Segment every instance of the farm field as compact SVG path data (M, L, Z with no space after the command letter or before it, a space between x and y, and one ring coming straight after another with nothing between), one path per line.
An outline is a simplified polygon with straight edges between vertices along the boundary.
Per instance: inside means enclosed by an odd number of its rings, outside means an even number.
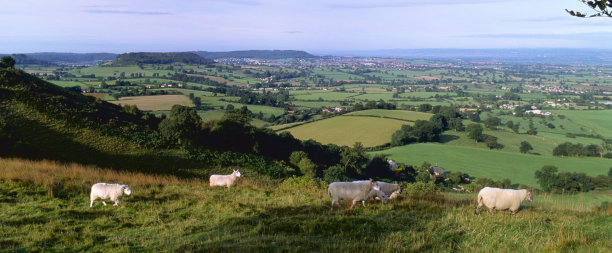
M564 142L581 143L584 145L593 144L600 144L602 140L591 138L578 137L572 138L562 134L549 133L545 132L539 132L537 136L525 134L516 134L507 129L501 130L486 130L482 133L494 136L498 138L497 142L504 146L500 150L507 152L520 152L519 148L522 141L526 141L532 145L533 149L530 153L545 156L552 156L552 153L555 147ZM489 149L484 142L480 142L476 143L474 140L469 138L466 132L457 132L452 129L441 134L441 141L444 145L477 148L488 150ZM464 122L465 126L470 123Z
M391 110L373 109L371 110L367 110L357 111L345 114L347 116L372 116L377 117L398 119L410 121L423 120L429 120L433 114L420 112L399 110Z
M402 125L411 123L405 121L392 119L369 117L345 116L339 116L314 122L283 130L289 132L295 137L302 140L313 139L324 144L332 143L334 144L352 146L356 142L360 142L366 147L377 146L390 142L392 134L399 129Z
M171 110L172 106L176 104L186 106L193 106L191 100L187 97L183 95L155 95L153 96L142 96L126 97L122 97L115 101L109 101L110 103L117 104L123 104L136 105L140 110L147 111L152 111Z
M138 173L115 172L94 167L39 161L0 159L0 226L0 242L6 251L207 251L211 252L304 251L344 252L349 251L383 251L486 252L503 251L606 252L612 245L611 208L599 208L589 195L581 194L574 197L535 195L533 203L525 202L517 215L509 216L502 212L474 214L474 194L415 195L405 194L385 205L372 201L365 207L358 206L353 210L330 210L325 183L287 179L283 183L256 179L246 170L235 188L211 188L203 177L187 179ZM117 208L111 205L103 206L98 199L93 207L89 207L89 189L93 182L110 181L131 185L132 195L123 197ZM575 205L567 204L563 198L576 201Z
M587 134L593 133L601 135L608 138L612 138L612 110L583 111L569 110L565 110L561 111L552 111L552 112L564 115L571 120L577 124L583 125L586 130ZM579 133L585 133L584 132L577 132Z
M534 176L535 171L546 165L556 166L560 171L579 172L592 176L607 174L611 164L609 159L601 158L591 158L539 156L534 155L466 147L454 146L431 143L420 143L397 147L381 151L371 152L371 154L386 154L390 159L410 165L420 166L425 161L441 166L446 171L463 172L477 178L484 177L497 180L510 179L513 183L524 184L533 187L539 187Z

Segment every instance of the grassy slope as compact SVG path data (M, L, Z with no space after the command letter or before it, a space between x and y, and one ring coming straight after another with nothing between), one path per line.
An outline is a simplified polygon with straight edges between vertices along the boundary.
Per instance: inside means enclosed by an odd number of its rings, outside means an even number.
M550 206L548 201L538 202L541 196L535 195L533 203L526 203L518 214L511 216L500 213L474 215L473 193L450 197L435 196L429 197L405 196L386 205L375 202L349 210L330 211L325 185L315 186L308 184L274 184L253 181L247 172L235 188L210 188L205 181L155 177L138 174L106 174L101 170L35 162L25 164L25 170L7 160L0 160L2 175L7 175L6 167L15 167L19 171L37 170L50 181L44 182L0 179L0 244L4 250L13 251L208 251L212 252L301 251L339 252L387 251L478 252L537 252L548 251L571 252L580 251L603 252L612 248L612 209L597 211L577 211L563 204ZM88 196L90 184L99 180L118 180L131 186L133 193L122 200L119 207L103 206L99 201L90 209ZM71 174L48 176L46 169L53 172L53 167L68 168ZM587 209L591 210L593 202L585 202Z
M546 165L553 165L558 167L560 171L582 172L592 176L606 174L610 167L610 160L599 158L564 158L548 156L541 156L475 148L445 145L433 143L424 143L420 144L413 144L371 153L389 155L389 158L406 164L419 165L426 161L444 168L448 171L461 171L475 177L485 177L499 180L507 178L513 182L537 187L538 185L534 177L535 171Z
M14 138L22 141L17 148L20 156L51 159L66 162L78 162L84 164L93 164L120 170L150 172L164 174L173 174L192 175L191 170L202 166L193 161L187 160L182 152L173 150L154 151L141 148L134 142L118 134L104 133L100 129L84 127L76 123L82 117L86 117L96 125L116 125L143 124L139 117L122 112L121 108L111 104L75 93L71 93L50 83L14 72L7 71L0 74L7 75L9 80L9 85L0 85L0 95L10 94L0 98L0 114L6 122L5 131ZM74 112L65 114L67 118L61 116L54 116L25 103L33 98L55 106L53 112ZM25 95L21 94L24 90L28 91Z

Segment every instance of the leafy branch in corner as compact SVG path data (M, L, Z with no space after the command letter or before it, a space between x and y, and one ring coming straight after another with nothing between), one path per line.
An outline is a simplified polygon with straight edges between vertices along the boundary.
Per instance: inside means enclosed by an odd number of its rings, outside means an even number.
M580 1L588 6L596 12L597 13L591 14L581 13L581 12L565 9L570 15L577 17L583 18L602 17L608 17L612 18L612 10L607 7L612 5L612 0L598 0L592 1L580 0Z

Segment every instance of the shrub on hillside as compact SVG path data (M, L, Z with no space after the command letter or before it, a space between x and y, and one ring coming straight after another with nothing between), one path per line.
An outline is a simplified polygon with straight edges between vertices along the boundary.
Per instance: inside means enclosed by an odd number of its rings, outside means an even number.
M323 171L323 180L329 183L336 182L348 181L350 179L345 175L345 171L344 168L339 165L334 165Z
M404 192L407 194L414 195L421 195L432 194L437 192L437 188L434 182L432 181L424 182L420 182L418 181L414 183L408 183L403 185Z

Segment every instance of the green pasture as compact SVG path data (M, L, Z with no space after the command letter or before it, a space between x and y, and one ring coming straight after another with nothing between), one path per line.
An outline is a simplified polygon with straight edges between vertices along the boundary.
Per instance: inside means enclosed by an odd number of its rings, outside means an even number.
M369 116L385 118L389 118L405 120L409 121L424 120L429 120L433 114L420 112L400 110L390 110L374 109L369 110L365 110L352 112L344 115L347 116Z
M560 134L546 133L539 133L536 136L524 134L516 134L509 130L485 130L484 134L492 135L498 138L497 142L503 146L502 151L520 153L520 143L523 141L527 141L533 147L532 154L537 154L543 156L552 156L552 152L555 147L564 142L581 143L585 145L592 144L601 144L601 140L590 138L577 137L575 138L570 138ZM453 130L449 130L442 134L442 141L445 145L475 148L479 148L487 150L489 149L484 142L477 143L468 137L466 132L457 132Z
M586 111L566 110L561 111L551 111L551 112L560 114L564 115L571 120L577 124L584 126L587 130L587 132L593 131L594 132L602 135L607 138L612 138L612 110L594 110Z
M332 143L334 144L351 146L356 142L360 142L366 147L382 145L391 141L391 135L403 125L411 123L406 121L383 118L369 117L345 116L339 116L314 122L283 130L289 132L298 139L303 140L313 139L324 144Z
M367 93L354 96L355 101L356 100L362 101L375 101L377 102L382 99L384 101L388 101L392 99L393 99L393 92L367 92Z
M306 90L304 91L290 91L290 95L292 96L294 100L319 100L321 99L325 101L343 101L353 96L357 96L357 93L339 92L332 91L314 90Z
M292 101L292 104L297 107L316 108L328 107L332 107L341 106L341 102L337 101Z
M360 76L338 71L331 71L330 69L324 68L314 68L312 72L313 75L322 75L326 77L324 78L331 78L335 80L360 80L364 79L364 78Z
M607 173L611 165L610 159L600 158L555 157L534 155L477 148L446 145L434 143L421 143L397 147L381 151L371 152L371 154L383 154L396 161L418 166L426 161L444 168L446 171L463 172L477 178L484 177L498 180L509 179L514 183L523 184L539 188L534 176L535 171L546 165L552 165L558 167L559 171L580 172L593 176Z

